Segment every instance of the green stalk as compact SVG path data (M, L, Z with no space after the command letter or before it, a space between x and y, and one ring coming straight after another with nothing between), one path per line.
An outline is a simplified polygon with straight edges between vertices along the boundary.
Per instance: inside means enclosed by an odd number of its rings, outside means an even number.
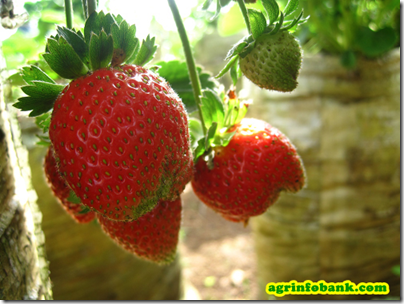
M66 23L66 27L70 29L74 28L73 27L73 13L71 0L66 0L64 1L65 7Z
M87 11L88 17L94 12L95 12L97 7L97 3L96 0L87 0Z
M178 31L182 43L187 65L192 87L195 100L198 109L203 131L205 136L207 132L205 123L203 119L201 106L202 104L201 100L202 92L201 86L196 67L193 55L191 49L187 34L176 4L175 0L168 0L168 3L172 12Z
M238 4L243 16L247 29L249 34L251 34L251 27L249 18L248 13L244 0L237 0Z

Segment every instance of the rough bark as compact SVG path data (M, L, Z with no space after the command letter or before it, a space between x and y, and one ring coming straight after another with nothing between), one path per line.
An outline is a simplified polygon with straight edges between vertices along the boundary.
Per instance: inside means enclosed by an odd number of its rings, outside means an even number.
M263 215L252 220L258 258L259 278L262 284L262 299L268 298L264 291L265 284L269 282L320 280L331 282L350 280L354 282L386 282L390 284L391 295L399 295L399 277L392 274L391 267L400 263L400 50L394 50L385 57L376 61L361 60L357 70L350 72L341 67L338 58L327 56L305 56L298 87L292 94L281 94L258 89L249 83L245 84L250 98L254 98L254 103L250 108L249 116L264 119L284 132L294 143L305 164L308 182L307 188L296 194L283 194L280 200ZM365 296L328 296L321 299L365 299ZM285 296L284 300L318 298L313 296Z
M31 173L28 164L28 155L20 140L20 130L16 121L15 112L11 106L5 103L3 94L4 88L3 81L4 77L0 77L0 299L9 300L29 300L52 299L52 294L49 276L48 263L46 259L44 244L45 242L44 235L41 229L41 222L42 216L36 203L37 196L30 182Z

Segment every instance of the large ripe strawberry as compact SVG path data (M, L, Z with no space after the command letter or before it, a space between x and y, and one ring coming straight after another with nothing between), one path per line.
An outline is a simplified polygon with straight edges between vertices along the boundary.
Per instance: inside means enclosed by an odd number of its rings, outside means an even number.
M192 176L192 157L190 147L187 114L180 99L167 82L152 71L142 67L152 59L157 47L149 36L140 44L135 35L135 25L129 26L120 16L95 12L87 19L83 33L66 28L58 28L56 36L48 39L44 58L51 68L60 76L71 80L67 86L58 85L47 75L37 67L24 68L22 76L29 86L21 87L26 95L15 106L23 110L32 110L30 116L40 116L37 120L45 132L49 131L49 137L53 147L59 170L66 182L83 204L113 220L134 220L153 209L159 200L175 200Z
M53 193L60 203L63 208L76 222L81 223L87 223L91 221L95 218L95 213L91 211L83 212L85 207L81 204L69 201L70 192L71 190L60 175L58 171L56 162L54 158L53 151L52 147L49 147L47 152L44 163L44 169L46 178L49 185Z
M242 72L247 78L260 87L271 90L275 90L285 92L289 92L295 89L297 85L297 79L301 65L301 49L297 41L289 31L280 31L274 35L268 34L264 34L258 38L252 51L246 56L240 59L240 67Z
M236 222L247 222L249 217L261 214L276 201L282 190L297 192L305 185L305 175L302 162L293 145L280 131L263 121L255 119L243 119L240 123L230 128L228 132L236 132L226 147L218 147L214 148L215 155L213 160L214 168L209 169L205 160L201 156L197 162L192 182L192 186L195 193L203 202L227 219Z
M170 202L164 201L159 201L156 207L151 211L138 219L131 222L113 221L99 214L97 216L102 229L108 235L119 245L124 249L134 254L140 258L160 264L167 264L172 262L175 258L181 219L181 198L175 200Z
M52 116L49 133L59 165L59 169L68 184L84 204L112 219L119 220L128 220L135 219L152 209L159 200L173 200L179 195L192 176L192 158L190 150L187 114L180 99L167 83L152 72L141 67L132 65L125 65L119 68L113 69L106 68L98 70L91 74L72 81L65 89L56 101Z

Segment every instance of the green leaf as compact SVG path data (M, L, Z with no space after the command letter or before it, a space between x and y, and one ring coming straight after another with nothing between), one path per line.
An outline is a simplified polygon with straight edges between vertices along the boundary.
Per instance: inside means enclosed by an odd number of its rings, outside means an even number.
M354 69L356 66L357 61L355 53L351 50L347 50L342 53L341 56L340 60L342 65L343 66L348 69Z
M71 190L70 189L69 198L68 196L67 201L75 204L81 204L81 201L79 197L77 197L77 195Z
M285 17L291 14L298 8L299 4L299 0L289 0L284 10L284 15Z
M398 275L396 276L400 276L400 265L395 265L397 266L393 266L392 269L393 274Z
M87 68L89 65L89 52L88 47L83 38L80 31L77 33L74 31L68 28L64 27L57 27L57 31L60 37L63 37L72 47L78 56L79 56L83 63L87 65Z
M94 32L91 37L89 46L90 58L90 62L92 70L96 70L98 69L107 67L111 62L113 54L113 40L112 35L107 35L103 29L98 37Z
M262 4L264 8L267 13L269 19L269 23L272 24L276 21L279 15L279 7L276 1L277 0L261 0Z
M45 133L47 133L48 132L51 120L51 114L52 113L48 112L36 117L35 122L38 127Z
M120 25L113 24L111 30L113 39L113 43L114 53L112 63L113 61L113 66L119 65L124 62L129 58L130 58L133 53L138 45L139 41L135 36L136 32L136 25L129 26L126 21L122 21Z
M248 9L248 14L250 19L252 36L253 36L255 40L263 33L267 25L265 17L263 13L257 10L253 9Z
M167 62L159 62L155 65L161 66L160 67L157 72L160 76L167 80L170 85L179 96L182 100L189 114L190 113L198 109L197 108L190 79L186 62L182 62L175 60ZM212 75L202 70L202 68L198 66L197 69L202 89L214 89L218 84L212 79Z
M219 130L221 129L224 123L224 111L223 104L219 96L212 90L203 90L203 95L201 98L202 105L201 106L202 114L205 124L206 128L209 129L212 124L216 123Z
M148 35L146 39L142 41L142 44L138 53L133 63L136 65L144 66L145 65L152 60L157 49L157 45L155 45L155 37L151 38L150 39L150 35Z
M71 45L61 36L58 41L51 38L48 39L47 46L49 53L43 54L43 57L50 67L55 72L62 77L68 79L73 79L83 75L86 75L88 71L88 68L74 51Z
M32 65L28 67L24 67L23 66L21 75L23 79L27 84L32 85L33 85L33 81L41 81L51 83L55 83L47 74L38 67L34 65Z
M50 140L48 136L44 136L36 135L36 136L39 140L37 143L36 141L36 145L38 145L42 146L47 147L51 146L51 144Z
M388 51L393 48L396 43L398 38L394 29L390 27L383 28L377 31L374 31L367 27L363 27L358 30L356 36L357 46L364 55L371 57L375 57L384 53Z
M31 81L32 85L21 87L22 91L29 96L26 96L19 98L19 102L15 103L13 106L24 111L31 111L29 116L34 117L45 113L52 109L55 101L60 93L64 88L64 86L41 81Z

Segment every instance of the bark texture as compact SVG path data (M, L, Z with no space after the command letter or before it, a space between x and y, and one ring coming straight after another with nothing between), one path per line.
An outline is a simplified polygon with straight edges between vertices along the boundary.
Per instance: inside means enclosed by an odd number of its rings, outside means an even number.
M391 295L399 295L400 278L392 274L391 267L400 263L400 50L394 50L382 59L371 61L361 59L357 70L350 72L341 67L338 58L320 55L304 57L298 88L292 94L282 94L259 89L247 81L245 85L249 97L255 100L249 111L249 116L266 120L286 134L298 149L306 168L308 184L304 190L294 195L284 193L278 202L263 215L251 220L258 257L259 278L262 285L260 298L267 299L264 289L268 282L302 281L306 280L336 282L347 280L354 282L386 282L390 284ZM280 299L359 299L371 298L375 296L285 296Z
M28 153L21 143L20 139L21 133L16 120L15 112L11 105L5 103L3 94L4 88L3 81L4 77L0 77L0 299L7 300L52 300L52 294L49 273L48 263L46 259L44 244L45 240L41 227L42 216L36 203L37 197L30 180L31 174L28 162Z

